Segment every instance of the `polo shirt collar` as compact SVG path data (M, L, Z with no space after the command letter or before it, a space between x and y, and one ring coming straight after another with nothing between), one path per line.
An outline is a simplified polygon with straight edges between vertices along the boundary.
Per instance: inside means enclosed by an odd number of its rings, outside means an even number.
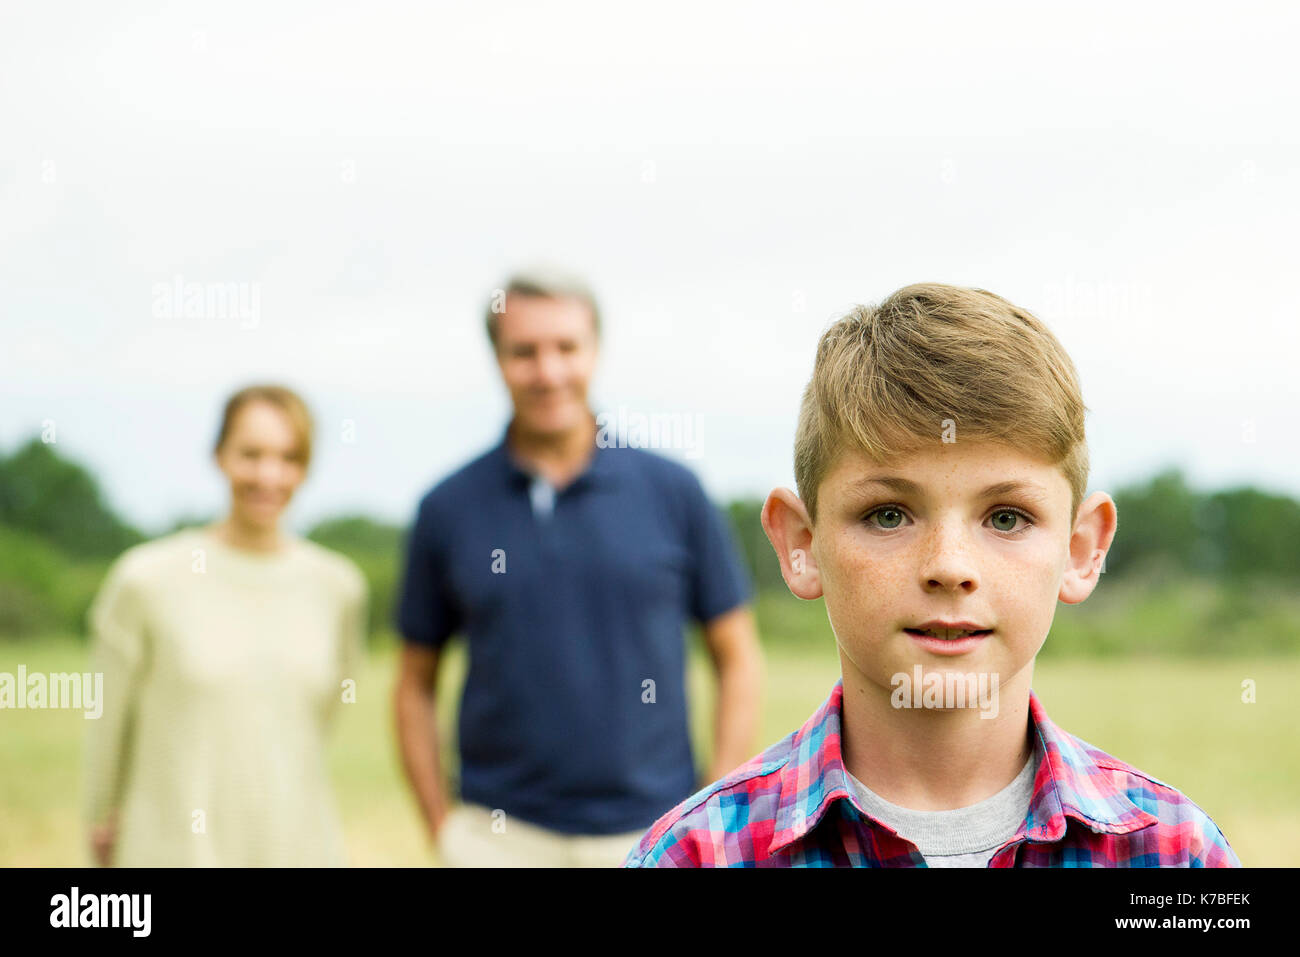
M1029 700L1030 719L1035 728L1034 746L1039 762L1028 813L1017 836L1035 843L1052 843L1064 837L1067 817L1072 817L1098 834L1124 834L1156 823L1158 819L1135 804L1115 782L1113 768L1097 763L1076 739L1054 725L1031 688ZM860 807L848 780L841 753L841 726L843 693L842 678L837 681L828 698L793 736L790 755L780 770L780 795L769 855L807 835L837 800L847 800L862 818L880 824Z
M584 484L601 485L607 484L617 476L617 464L610 448L605 448L596 442L592 458L584 471L574 478L566 489ZM513 423L513 418L504 429L493 453L502 469L511 481L526 487L538 478L537 474L528 470L523 463L516 458L509 448L508 439L510 428Z

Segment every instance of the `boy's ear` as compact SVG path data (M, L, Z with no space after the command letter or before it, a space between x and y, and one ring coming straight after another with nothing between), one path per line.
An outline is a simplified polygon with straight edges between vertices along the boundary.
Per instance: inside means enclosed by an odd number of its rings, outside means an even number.
M777 488L772 491L766 500L760 516L763 528L775 550L781 566L783 577L792 593L801 599L812 600L822 596L822 591L819 572L812 548L812 526L803 503L795 493L785 488Z
M1069 542L1069 557L1059 595L1061 601L1070 604L1082 602L1095 589L1104 566L1104 560L1117 528L1117 509L1111 497L1104 492L1095 492L1081 503Z

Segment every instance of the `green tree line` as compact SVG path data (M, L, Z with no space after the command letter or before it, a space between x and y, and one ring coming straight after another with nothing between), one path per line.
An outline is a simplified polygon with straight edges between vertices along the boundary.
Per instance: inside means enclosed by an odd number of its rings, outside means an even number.
M1210 576L1229 581L1259 581L1292 585L1300 582L1300 500L1247 487L1203 493L1188 487L1180 469L1167 469L1149 480L1112 493L1119 519L1116 537L1106 558L1105 573L1121 580L1151 571L1167 575ZM761 527L759 499L730 502L727 513L758 588L784 588L778 561Z
M1258 609L1259 596L1284 593L1294 599L1300 574L1300 501L1248 487L1206 492L1190 489L1179 470L1169 469L1144 482L1113 493L1119 511L1119 532L1105 564L1105 588L1125 594L1121 584L1150 580L1187 582L1212 581L1226 589L1204 618L1236 623L1264 614L1286 621L1290 611ZM149 537L114 513L88 469L61 456L52 445L34 438L10 454L0 453L0 639L84 631L85 614L110 562L125 549ZM364 572L371 586L371 624L374 634L390 628L406 533L401 527L356 515L333 518L313 526L307 537L352 558ZM760 612L791 630L807 629L819 612L792 608L775 555L760 525L761 500L732 501L725 507L739 550L758 591ZM168 531L209 520L189 517L177 520ZM1298 643L1295 622L1288 633Z

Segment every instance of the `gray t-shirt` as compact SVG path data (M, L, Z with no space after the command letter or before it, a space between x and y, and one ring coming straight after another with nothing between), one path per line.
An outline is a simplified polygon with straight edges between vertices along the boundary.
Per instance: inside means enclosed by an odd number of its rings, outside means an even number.
M928 867L987 867L995 851L1014 836L1027 815L1039 762L1036 749L1017 777L999 792L973 805L950 810L922 811L901 807L884 800L846 771L849 781L862 808L918 847Z
M532 509L535 516L540 519L549 518L553 513L556 494L555 487L544 477L540 475L534 475L530 485L530 497Z

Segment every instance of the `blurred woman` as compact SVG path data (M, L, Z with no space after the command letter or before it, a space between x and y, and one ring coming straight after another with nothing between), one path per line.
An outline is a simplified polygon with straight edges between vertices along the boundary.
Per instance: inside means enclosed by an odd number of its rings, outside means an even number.
M130 549L115 561L90 611L94 671L103 673L104 715L91 724L87 745L84 805L95 862L105 866L324 866L346 864L340 821L328 779L324 745L330 717L355 694L369 597L362 574L349 559L282 529L282 515L305 475L311 454L312 423L300 397L280 386L253 386L235 394L227 401L214 450L215 461L229 482L230 504L227 517L209 526L186 529Z

